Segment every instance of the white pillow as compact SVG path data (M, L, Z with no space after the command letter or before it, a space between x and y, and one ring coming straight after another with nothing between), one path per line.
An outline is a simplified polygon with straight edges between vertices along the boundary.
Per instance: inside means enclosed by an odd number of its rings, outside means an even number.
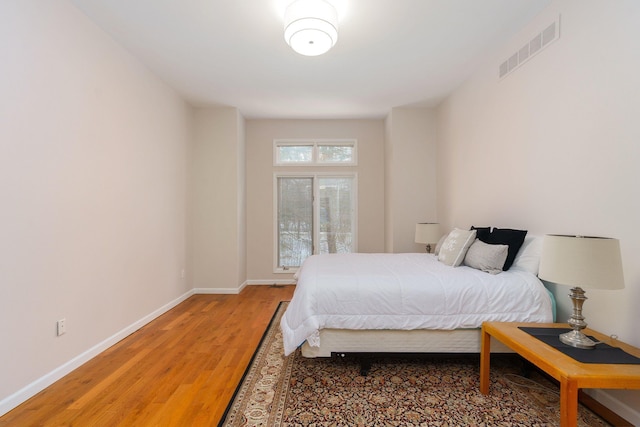
M447 236L447 234L446 234L442 236L441 237L437 243L434 251L434 255L437 256L438 256L443 243Z
M488 244L478 239L477 238L469 248L464 259L464 264L470 267L492 274L497 274L503 272L502 268L508 255L509 246L500 244Z
M527 235L514 260L512 267L527 271L537 276L539 270L540 256L541 258L542 250L543 236Z
M476 236L476 230L465 230L454 228L445 239L443 243L437 259L447 265L455 267L459 266L463 261L468 249L474 241Z

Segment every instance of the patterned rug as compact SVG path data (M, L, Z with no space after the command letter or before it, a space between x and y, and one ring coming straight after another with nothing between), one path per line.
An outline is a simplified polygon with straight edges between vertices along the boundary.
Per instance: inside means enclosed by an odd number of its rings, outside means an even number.
M528 378L521 376L523 364L516 355L492 356L490 393L486 396L479 393L479 359L478 355L462 356L394 357L388 356L375 358L367 376L360 376L360 362L354 358L329 358L305 359L298 351L285 358L279 324L288 303L283 302L277 310L219 426L441 426L559 426L559 404L558 387L534 370ZM578 425L592 427L609 425L587 409L580 405Z

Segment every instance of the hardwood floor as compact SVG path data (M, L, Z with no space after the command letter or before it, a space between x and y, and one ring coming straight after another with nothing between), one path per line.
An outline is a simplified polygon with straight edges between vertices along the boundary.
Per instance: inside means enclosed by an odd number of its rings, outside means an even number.
M248 286L238 295L195 295L110 348L21 405L0 418L0 426L187 426L202 426L217 425L280 301L290 300L295 286Z

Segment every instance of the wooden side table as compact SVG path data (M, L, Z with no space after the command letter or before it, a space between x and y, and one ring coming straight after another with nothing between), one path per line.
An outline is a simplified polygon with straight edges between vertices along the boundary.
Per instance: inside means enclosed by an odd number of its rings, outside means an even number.
M482 327L481 344L480 377L480 392L487 395L489 391L490 359L490 342L493 337L560 382L560 427L577 426L578 389L586 388L640 389L640 364L603 364L581 363L550 346L524 331L518 327L568 328L567 324L550 324L499 322L484 322ZM590 329L584 329L584 333L612 346L620 348L636 357L640 357L640 349L618 341Z

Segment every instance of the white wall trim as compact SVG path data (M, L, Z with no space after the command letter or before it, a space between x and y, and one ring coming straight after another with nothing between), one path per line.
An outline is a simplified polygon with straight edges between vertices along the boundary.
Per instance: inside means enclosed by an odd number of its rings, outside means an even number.
M241 290L241 288L195 288L194 291L195 294L239 294Z
M258 283L250 283L246 281L237 288L195 288L189 291L118 332L48 373L0 401L0 416L4 415L41 391L90 360L105 350L176 306L194 294L239 294L248 284L274 284L273 280L265 281L254 281Z
M247 286L261 286L284 285L293 285L297 282L293 279L276 279L278 280L270 279L263 280L248 280L243 283L239 288L194 288L195 294L239 294Z
M70 360L57 368L0 401L0 416L5 414L79 367L99 354L179 304L194 294L194 290L190 290L184 294L123 329Z
M248 282L244 281L238 288L194 288L194 293L197 294L238 294L247 286Z
M636 426L640 426L640 412L622 402L603 389L585 389L584 392L613 412L627 421Z
M292 278L290 279L275 279L253 280L248 280L247 283L248 285L257 286L261 286L284 285L296 285L296 280Z

